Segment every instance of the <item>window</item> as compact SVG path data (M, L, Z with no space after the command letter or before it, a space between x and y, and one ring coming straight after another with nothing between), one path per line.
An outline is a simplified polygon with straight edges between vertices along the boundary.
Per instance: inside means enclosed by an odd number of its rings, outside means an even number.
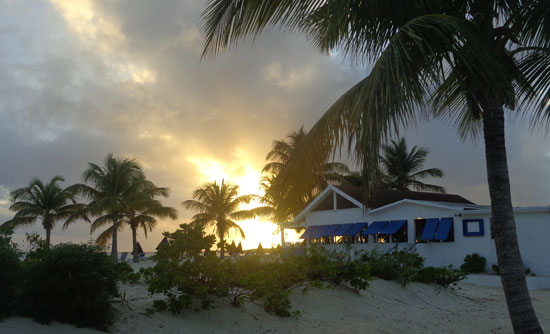
M466 236L483 236L484 234L484 223L483 219L464 219L463 222L463 235Z
M393 233L392 240L394 242L408 242L408 227L407 229L408 224L406 222L404 225L400 227L398 231L394 234Z
M390 241L390 235L388 234L375 234L374 237L375 242L378 243L389 243Z
M445 217L439 219L439 223L438 223L436 232L434 237L434 241L438 240L441 242L454 242L454 219L451 217Z
M427 220L426 219L418 218L420 219L415 219L415 242L418 243L426 243L426 241L424 240L422 240L422 234L424 229L426 225Z

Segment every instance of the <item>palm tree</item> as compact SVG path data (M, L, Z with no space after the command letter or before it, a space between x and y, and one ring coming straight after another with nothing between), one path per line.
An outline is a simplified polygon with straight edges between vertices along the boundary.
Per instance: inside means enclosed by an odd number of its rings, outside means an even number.
M379 147L401 127L405 127L423 117L449 117L457 127L461 137L476 137L483 133L495 242L502 283L514 332L542 332L529 296L517 239L511 196L505 142L504 110L532 111L532 125L549 122L550 92L550 2L537 0L480 0L458 1L355 0L347 1L288 0L270 1L210 0L204 12L206 43L203 56L214 55L246 37L254 37L274 26L305 33L323 54L335 49L341 54L360 63L371 62L373 66L370 73L335 102L311 130L288 166L278 175L289 183L299 175L298 182L312 183L312 177L307 174L314 166L323 161L338 147L345 145L362 166L367 202L377 185L375 181Z
M141 182L141 186L133 191L124 201L124 207L120 212L118 231L121 231L125 225L129 225L132 233L133 257L133 262L139 262L137 247L137 233L138 229L142 229L146 238L148 233L153 230L157 222L157 218L161 219L166 218L177 219L177 213L175 208L163 206L161 202L154 198L160 196L167 198L169 193L169 188L157 187L150 181ZM113 229L113 224L101 233L95 241L102 246L112 239ZM113 217L109 214L96 219L91 227L92 233L101 227L113 221Z
M323 189L327 187L328 183L337 180L342 173L349 173L349 169L345 164L337 162L328 162L324 161L311 172L315 181L304 187L300 187L301 183L292 183L278 182L277 175L282 171L292 158L296 149L307 135L307 133L302 126L299 130L290 132L287 136L287 140L277 140L273 141L272 148L266 157L267 162L262 171L263 175L261 185L264 189L266 193L262 202L269 206L276 207L277 214L272 216L278 219L287 219L278 221L278 223L283 222L299 214L310 201L320 193Z
M247 210L239 210L241 204L246 204L258 197L254 195L248 195L238 196L238 186L223 181L218 185L216 181L204 184L193 191L193 199L182 202L185 208L199 212L192 217L191 224L196 224L204 227L213 226L220 241L221 258L224 259L224 249L225 237L229 235L230 230L236 230L245 239L245 234L241 227L233 219L245 219L254 217L254 214Z
M118 254L117 239L118 230L122 227L120 224L128 204L135 200L140 196L139 191L147 182L141 168L134 159L120 159L114 158L112 153L109 153L104 160L104 167L89 162L89 167L83 174L84 182L89 182L93 185L81 184L77 185L78 192L85 196L89 201L87 207L65 223L65 227L74 221L77 216L94 216L98 217L92 224L91 234L102 225L111 224L111 256L115 262Z
M392 140L390 145L383 145L383 155L379 158L383 169L383 186L388 189L407 190L411 188L421 191L427 191L441 193L445 193L445 188L440 186L423 183L421 180L427 177L443 177L444 175L441 169L437 168L422 169L429 151L427 148L413 146L409 152L405 139L401 137L398 141Z
M45 184L38 178L33 179L27 187L20 188L11 192L13 204L10 206L10 210L16 211L15 217L1 225L13 227L33 224L40 219L46 232L46 246L50 247L50 241L51 231L57 221L68 218L76 211L80 210L85 205L76 203L75 194L73 187L62 188L56 183L65 181L61 176L56 176L51 179L49 183Z

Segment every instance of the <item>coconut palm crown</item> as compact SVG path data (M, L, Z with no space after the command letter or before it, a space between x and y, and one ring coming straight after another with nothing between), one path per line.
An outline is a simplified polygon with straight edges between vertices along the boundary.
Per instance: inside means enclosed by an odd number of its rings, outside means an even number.
M429 152L428 148L413 146L409 152L405 139L403 138L396 140L392 140L390 145L383 145L383 153L380 159L383 172L383 186L388 189L425 191L441 193L445 193L444 187L431 184L427 184L421 181L427 177L441 177L445 176L442 170L438 168L433 168L423 169L424 163Z
M241 210L240 205L249 203L258 197L254 195L246 195L238 196L238 186L226 183L223 179L220 185L216 181L203 184L194 190L192 196L193 199L182 202L183 206L190 210L198 212L192 218L190 224L194 224L206 227L213 226L220 241L221 258L224 258L224 245L225 239L229 234L230 230L236 230L242 238L246 238L243 229L233 220L239 220L255 217L249 210Z
M31 180L28 186L17 189L11 192L12 203L10 210L17 212L12 219L2 224L14 228L18 226L30 225L35 223L40 219L46 232L46 245L50 247L51 231L57 221L67 219L75 212L82 209L84 205L76 202L75 195L75 191L73 187L61 188L57 183L65 180L60 176L55 176L47 184L37 178Z
M476 138L483 134L494 236L502 283L514 332L542 333L541 328L529 298L515 227L506 154L504 110L530 116L532 124L547 129L550 122L550 19L550 2L546 0L391 0L352 0L348 1L290 0L266 1L210 0L203 13L205 40L203 57L214 56L248 37L255 40L261 33L276 27L289 31L304 33L321 53L335 52L361 64L371 63L370 73L335 102L310 131L285 169L278 174L281 182L314 183L314 177L308 173L333 153L335 148L346 148L361 165L367 202L379 185L376 181L380 147L400 129L425 118L447 118L457 127L459 136Z

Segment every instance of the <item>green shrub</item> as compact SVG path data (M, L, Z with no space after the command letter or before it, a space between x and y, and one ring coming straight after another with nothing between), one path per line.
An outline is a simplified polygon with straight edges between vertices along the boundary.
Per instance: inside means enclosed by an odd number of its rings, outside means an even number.
M386 280L394 280L404 287L413 280L417 273L423 266L424 259L414 251L414 252L397 251L390 253L378 253L376 250L363 255L362 259L369 264L371 275Z
M370 272L371 275L385 280L397 280L398 276L398 268L396 263L395 258L388 253L380 253L375 250L374 249L371 253L366 253L362 256L362 260L369 264Z
M129 264L125 262L119 262L114 265L115 274L117 281L133 283L134 284L138 282L141 277L141 272L134 272L134 271L130 264Z
M23 314L33 317L37 321L46 323L52 320L73 324L84 327L93 327L104 330L112 323L114 312L109 300L118 295L117 291L115 271L112 260L98 248L89 245L61 244L54 247L39 260L35 259L27 263L26 281L23 293L22 308Z
M486 263L486 259L482 256L476 253L475 253L467 255L464 259L464 263L465 264L461 265L461 270L465 272L466 273L480 273L484 272Z
M368 264L353 259L344 252L330 252L321 247L313 246L302 255L290 256L285 261L281 260L282 250L275 250L268 256L257 254L233 259L221 260L213 252L205 252L214 245L215 237L204 233L200 227L181 225L179 230L166 236L170 242L160 247L155 258L157 264L152 268L145 271L144 275L151 293L163 293L166 299L155 301L153 306L158 310L167 310L178 313L185 309L205 309L211 306L214 297L228 298L233 306L242 306L247 302L252 302L262 306L266 311L282 316L289 316L298 314L293 310L289 296L292 289L301 288L305 291L311 288L324 287L323 282L329 282L333 284L347 284L357 290L366 288L370 278Z
M0 318L12 315L15 312L16 302L19 292L22 272L21 267L21 263L19 259L20 254L11 240L12 231L4 228L0 232L0 306Z
M200 308L208 309L212 303L211 295L226 296L225 281L221 271L221 261L214 252L209 251L215 242L215 237L211 235L206 236L201 227L183 224L175 233L166 233L165 236L169 242L160 246L153 258L156 262L155 266L146 272L145 276L149 292L154 293L163 293L166 297L166 301L157 301L154 306L159 310L167 309L173 313L179 313L183 310L193 308L196 303L200 303Z
M414 279L416 281L427 284L434 283L445 288L463 279L464 279L465 275L462 271L450 268L451 267L424 267L418 271Z
M421 256L414 252L397 251L390 254L394 258L397 265L397 277L396 281L404 287L410 282L412 281L420 269L422 269L424 260Z

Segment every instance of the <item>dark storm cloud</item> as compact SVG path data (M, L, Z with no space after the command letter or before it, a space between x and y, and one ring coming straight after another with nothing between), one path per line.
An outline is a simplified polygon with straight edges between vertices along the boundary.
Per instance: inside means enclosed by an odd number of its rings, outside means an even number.
M264 36L253 45L243 45L213 60L199 61L202 48L200 13L204 5L203 1L97 1L88 3L92 16L74 17L74 3L59 4L46 2L20 3L0 0L0 138L1 142L0 191L25 185L33 175L46 179L58 174L66 178L67 184L78 181L89 160L99 164L107 152L113 152L118 156L137 157L145 168L148 176L159 185L172 187L172 195L167 203L180 209L179 205L204 178L193 159L214 159L223 163L232 163L244 150L248 159L247 164L259 169L273 139L282 137L303 124L310 128L334 100L364 76L367 71L345 65L338 58L317 54L304 37L274 32ZM431 148L428 165L443 168L447 177L439 182L451 192L461 194L477 202L488 203L484 157L481 143L461 143L453 129L442 121L407 130L408 142ZM527 128L516 123L508 126L509 160L516 204L521 193L523 204L547 204L550 200L548 140L539 135L531 135ZM87 241L87 225L76 225L61 233L55 233L54 238L78 237ZM150 246L157 242L161 232L178 224L165 221L150 238ZM182 223L191 214L179 209ZM127 248L130 240L122 239L122 247ZM243 163L235 165L235 170L246 168ZM7 218L4 204L0 216Z

